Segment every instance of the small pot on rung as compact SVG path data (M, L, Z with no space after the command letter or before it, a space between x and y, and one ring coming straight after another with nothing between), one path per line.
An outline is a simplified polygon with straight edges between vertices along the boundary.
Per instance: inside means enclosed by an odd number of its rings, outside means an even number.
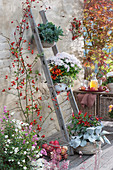
M56 91L61 92L69 90L69 88L66 84L62 83L58 83L54 85Z
M54 42L50 43L49 43L46 41L42 41L42 44L43 48L49 48L53 46L54 46Z

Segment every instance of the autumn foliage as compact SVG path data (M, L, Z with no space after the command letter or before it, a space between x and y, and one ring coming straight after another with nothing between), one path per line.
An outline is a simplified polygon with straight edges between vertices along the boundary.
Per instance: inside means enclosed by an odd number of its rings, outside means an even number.
M112 0L85 0L84 3L84 17L83 21L84 31L84 45L85 53L83 61L84 66L91 66L94 70L95 65L97 65L98 69L98 77L102 77L102 75L107 74L105 73L113 69L113 65L112 61L113 57L111 53L113 52L111 50L113 46L113 4ZM108 65L109 63L111 67L109 69Z

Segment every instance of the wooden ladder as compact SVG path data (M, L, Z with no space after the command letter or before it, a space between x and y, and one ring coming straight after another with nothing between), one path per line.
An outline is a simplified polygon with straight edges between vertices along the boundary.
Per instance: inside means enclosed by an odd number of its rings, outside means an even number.
M51 75L49 69L47 60L45 58L43 49L39 35L37 27L35 22L34 19L31 9L29 11L29 19L31 27L33 33L37 48L38 52L39 53L42 66L47 82L48 87L50 92L51 98L54 99L55 99L55 101L53 100L52 99L53 103L54 107L57 117L58 121L61 131L62 133L63 131L63 134L67 142L69 143L70 140L69 137L65 124L63 116L58 102L57 95L56 91L55 91L53 82L51 78ZM69 92L69 97L70 103L74 113L75 114L79 112L78 106L77 105L72 91L70 87L70 89L66 91ZM41 16L43 22L45 25L47 21L48 23L45 13L45 11L43 10L39 12ZM55 44L52 48L52 50L55 56L58 52L58 50L56 45ZM69 145L68 150L69 148L69 154L72 155L73 155L73 150Z

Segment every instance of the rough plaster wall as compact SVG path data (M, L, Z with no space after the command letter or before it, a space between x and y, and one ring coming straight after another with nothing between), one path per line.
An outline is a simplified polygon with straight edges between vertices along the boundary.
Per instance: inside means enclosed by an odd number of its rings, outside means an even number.
M80 38L74 41L71 40L71 34L69 31L69 24L72 20L73 16L79 19L83 19L82 18L83 0L44 0L43 2L47 1L46 2L46 7L51 7L51 10L47 10L46 14L49 21L51 21L57 25L57 26L61 26L65 34L65 35L57 44L57 45L59 52L65 51L66 52L73 54L80 59L82 57L83 51L82 49L83 45L83 40L84 39ZM16 101L15 97L7 94L2 94L1 92L3 88L7 88L9 83L3 78L6 74L12 77L11 61L9 51L9 47L5 38L1 35L0 36L0 85L1 83L0 90L0 94L1 98L0 101L1 113L4 105L7 105L9 109L10 108L14 107L14 104ZM12 26L10 22L13 20L20 20L21 16L21 4L22 0L0 0L0 34L3 33L3 34L11 39L13 38L13 33L15 29L15 24ZM52 106L52 103L50 98L48 89L45 83L44 84L45 80L42 68L40 66L40 62L39 62L37 67L38 67L43 76L40 84L39 84L42 93L43 99L41 103L43 107L42 111L41 111L44 116L49 113L49 109L47 109L48 104ZM44 124L43 133L47 133L47 136L51 134L56 132L59 128L55 113L52 113L51 117L55 117L53 121L50 121L50 116L48 119ZM64 118L67 118L71 113L70 104L69 106L68 101L67 101L63 104L62 109L64 116ZM37 8L35 9L33 11L37 24L41 22L41 18L39 15ZM53 53L51 49L44 49L47 58L54 54ZM26 33L27 38L30 39L31 35L32 34L30 30ZM75 85L74 88L77 88L80 82L81 81L75 81ZM59 97L60 103L66 97L62 95L63 96ZM82 72L79 77L81 80L83 76ZM33 43L32 47L36 50L36 47ZM41 7L38 7L39 11Z

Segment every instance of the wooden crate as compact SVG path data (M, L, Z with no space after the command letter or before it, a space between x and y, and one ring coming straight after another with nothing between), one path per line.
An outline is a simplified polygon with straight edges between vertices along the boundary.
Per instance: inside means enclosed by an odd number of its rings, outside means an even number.
M108 112L109 109L108 108L109 105L113 105L113 96L108 94L108 95L103 96L105 95L100 96L100 117L104 118L101 120L113 120L113 119L110 118Z

